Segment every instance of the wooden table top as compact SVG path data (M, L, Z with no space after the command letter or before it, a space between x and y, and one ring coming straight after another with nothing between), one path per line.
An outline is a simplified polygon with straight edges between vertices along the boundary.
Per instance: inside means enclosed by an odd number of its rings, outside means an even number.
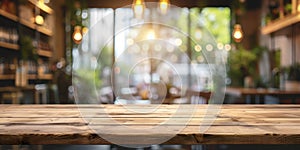
M35 86L33 85L27 85L29 86L20 87L12 86L4 87L0 87L0 92L12 92L20 91L24 90L22 91L31 90L35 90Z
M125 142L136 137L150 137L153 139L168 135L174 135L163 144L300 144L300 105L198 105L130 105L126 106L116 105L82 105L78 106L74 105L0 105L0 144L111 144L111 142L99 136L94 131L98 129L111 136L121 137ZM153 131L144 135L142 133L132 132L121 127L115 124L136 129L148 129L153 126L161 125L165 131ZM212 120L215 115L217 117L209 128L210 123L202 120L206 114L210 114ZM194 107L196 111L187 124L181 121L191 117L187 112ZM221 107L217 115L206 110L211 107ZM200 123L203 127L208 126L208 131L200 132ZM182 127L183 130L170 132L173 127ZM90 122L82 118L81 114L87 118L95 120ZM131 110L131 108L144 111L141 113ZM180 112L176 115L173 114L180 109ZM166 122L171 117L172 121ZM122 144L134 144L126 142ZM151 143L155 145L160 143ZM110 121L112 118L115 122Z
M300 91L298 90L283 90L275 89L257 88L251 88L233 87L227 87L225 93L228 94L237 96L248 95L300 95Z

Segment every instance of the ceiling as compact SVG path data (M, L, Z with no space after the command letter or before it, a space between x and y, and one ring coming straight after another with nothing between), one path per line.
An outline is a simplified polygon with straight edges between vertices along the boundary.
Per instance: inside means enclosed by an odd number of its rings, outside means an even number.
M190 8L197 7L232 7L233 5L233 3L237 3L241 0L170 0L171 4L180 7L186 7ZM93 8L118 8L131 5L133 1L134 0L87 0L88 7ZM245 6L247 10L251 10L261 8L262 2L262 0L244 0L245 2ZM157 2L160 0L143 0L146 2Z
M233 0L170 0L171 4L180 7L186 7L190 8L195 7L207 7L220 6L218 7L225 6L231 6L231 4ZM130 5L131 3L132 5L133 0L87 0L88 6L94 8L118 8ZM145 0L145 2L157 2L160 0ZM254 0L250 0L252 1Z

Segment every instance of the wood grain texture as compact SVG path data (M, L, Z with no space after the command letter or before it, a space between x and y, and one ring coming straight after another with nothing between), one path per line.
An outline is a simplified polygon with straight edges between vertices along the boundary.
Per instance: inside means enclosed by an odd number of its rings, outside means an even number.
M225 91L226 94L237 96L248 95L295 95L299 97L300 93L300 91L298 90L282 90L272 89L268 89L260 88L262 89L250 88L243 88L227 87Z
M126 139L131 139L147 137L151 139L155 139L166 136L173 136L164 144L300 144L300 105L199 105L127 105L125 106L117 105L17 105L0 105L0 144L104 144L113 144L106 140L102 135L124 139L123 144L138 144L128 142ZM149 141L145 141L139 144L149 144ZM144 134L143 130L152 131ZM98 135L96 131L101 131L101 136ZM200 130L201 127L208 130ZM136 130L141 132L132 132ZM215 108L222 108L219 110Z

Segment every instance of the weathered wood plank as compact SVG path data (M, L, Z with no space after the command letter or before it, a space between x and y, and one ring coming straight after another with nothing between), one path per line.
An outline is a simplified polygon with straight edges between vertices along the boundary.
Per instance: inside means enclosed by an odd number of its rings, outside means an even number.
M68 112L50 113L46 111L47 112L30 112L26 113L24 112L20 112L8 113L10 112L1 113L0 118L29 118L27 117L34 118L76 118L80 117L89 118L129 118L127 117L134 118L184 118L188 117L189 119L190 117L197 118L202 118L207 116L207 114L203 113L197 113L193 114L185 113L176 114L176 115L169 113L153 113L145 114L127 113L121 114L123 113L108 113L110 114L102 113L86 113L82 115L77 112ZM294 113L288 112L262 112L252 113L234 112L236 113L230 112L226 113L222 112L213 115L219 118L248 118L252 119L259 118L298 118L300 117L300 113L297 114L295 111Z
M198 144L202 143L209 144L272 144L294 144L300 142L299 126L293 126L277 128L273 128L272 126L267 126L263 128L256 128L252 126L241 126L237 128L234 128L226 126L214 126L204 133L199 133L199 127L191 126L186 127L184 130L178 133L174 132L169 134L160 134L168 131L164 128L170 128L168 125L160 130L153 131L153 134L145 133L145 135L130 132L130 130L119 129L118 127L114 127L99 135L108 135L108 133L113 134L116 136L126 139L131 138L141 138L147 136L170 136L175 135L170 140L165 143L170 144ZM0 144L71 144L111 144L101 138L85 126L64 126L58 125L56 126L31 126L35 128L30 131L23 130L29 127L25 126L11 126L7 127L7 132L13 132L19 134L4 135L6 134L0 134ZM282 131L287 130L284 134L281 134L277 131ZM103 130L103 126L97 129ZM135 144L133 143L123 143L126 144ZM48 131L44 131L46 127ZM150 144L148 143L140 143L143 144Z
M158 144L153 142L161 137L173 137L164 143L169 144L300 144L300 105L222 105L219 113L204 110L211 107L207 105L199 105L195 106L185 105L183 108L178 105L134 105L130 106L110 105L79 105L80 109L75 105L0 105L0 144L111 144L110 142L98 136L96 131L107 137L118 137L122 139L123 144L138 144L128 139L140 139L144 137L148 137L152 140L146 141L142 141L139 144ZM197 109L192 117L189 110L194 107ZM87 120L81 119L81 113L83 113ZM179 108L183 110L174 115ZM139 113L141 109L149 112ZM203 120L207 113L209 117ZM208 130L200 130L200 124L202 128Z
M82 118L6 118L0 120L0 125L7 125L5 126L14 125L94 125L113 126L122 125L126 126L145 125L153 126L161 124L173 126L186 125L190 126L211 125L212 121L214 126L227 126L250 125L260 125L258 126L272 125L276 124L278 126L282 125L289 126L293 126L300 125L300 118L292 119L294 118L261 118L257 119L241 118L215 118L217 119L211 118L193 118L189 119L185 118L146 118L148 119L142 118L87 118L86 120Z
M285 108L283 109L290 108L300 108L300 105L252 105L201 105L193 105L191 106L187 104L177 105L161 105L157 104L145 105L125 105L127 106L119 105L109 105L103 104L101 105L82 104L78 105L0 105L0 110L4 109L4 108L8 109L9 108L15 109L16 106L23 109L25 108L34 109L40 108L45 109L49 108L50 109L77 109L78 107L83 108L89 109L96 108L100 108L119 109L124 109L124 107L131 108L151 109L156 108L166 108L168 109L177 108L181 106L186 106L187 108L192 107L205 108L215 106L219 106L223 108L221 109L233 109L231 108L240 109L246 108L261 109L259 108L266 109L274 109Z

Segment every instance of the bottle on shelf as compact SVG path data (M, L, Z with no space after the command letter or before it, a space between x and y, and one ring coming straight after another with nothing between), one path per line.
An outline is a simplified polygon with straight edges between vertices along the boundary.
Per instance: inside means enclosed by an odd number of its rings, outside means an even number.
M23 1L19 0L0 0L0 5L1 13L3 12L4 18L1 17L0 30L0 47L5 49L4 55L0 55L0 75L3 75L4 79L14 80L16 86L24 86L36 83L35 80L41 79L41 82L46 82L52 78L52 76L49 67L49 63L53 54L52 51L53 48L49 44L54 26L54 17L51 15L53 10L47 6L40 6L39 2L35 0L27 0ZM36 22L36 16L41 16L43 20L40 23ZM39 57L42 61L41 63L37 62ZM9 82L5 84L15 84ZM7 13L14 14L9 16ZM17 50L15 51L9 51L11 50ZM20 61L17 60L19 57Z
M26 5L20 5L19 8L19 15L21 19L22 17L22 20L26 20L27 22L34 23L34 14L32 9Z
M8 11L9 7L8 9L9 2L8 4L8 0L3 0L0 4L0 9L5 10L3 11Z
M2 3L0 3L0 9L1 9L7 12L15 15L16 13L16 7L15 3L11 0L2 0Z
M273 20L274 20L280 17L280 5L278 0L271 0L269 3L269 15L272 21Z
M4 41L4 31L3 27L0 26L0 42L3 41Z
M17 32L17 29L13 28L1 27L0 25L0 40L1 42L5 42L15 44L19 43L18 42L19 36Z
M37 66L35 62L33 61L27 61L28 67L28 74L36 74L37 72Z
M28 78L27 74L28 72L28 68L27 63L23 61L19 61L19 64L17 66L16 73L15 84L16 86L20 86L23 87L28 85Z
M40 59L39 58L38 65L38 75L50 74L48 73L50 73L49 64L49 63L44 61Z
M292 14L292 8L293 10L292 6L293 8L292 4L292 0L284 0L284 16Z
M0 60L0 75L3 75L4 73L4 65L5 67L4 61L4 57L1 57Z

